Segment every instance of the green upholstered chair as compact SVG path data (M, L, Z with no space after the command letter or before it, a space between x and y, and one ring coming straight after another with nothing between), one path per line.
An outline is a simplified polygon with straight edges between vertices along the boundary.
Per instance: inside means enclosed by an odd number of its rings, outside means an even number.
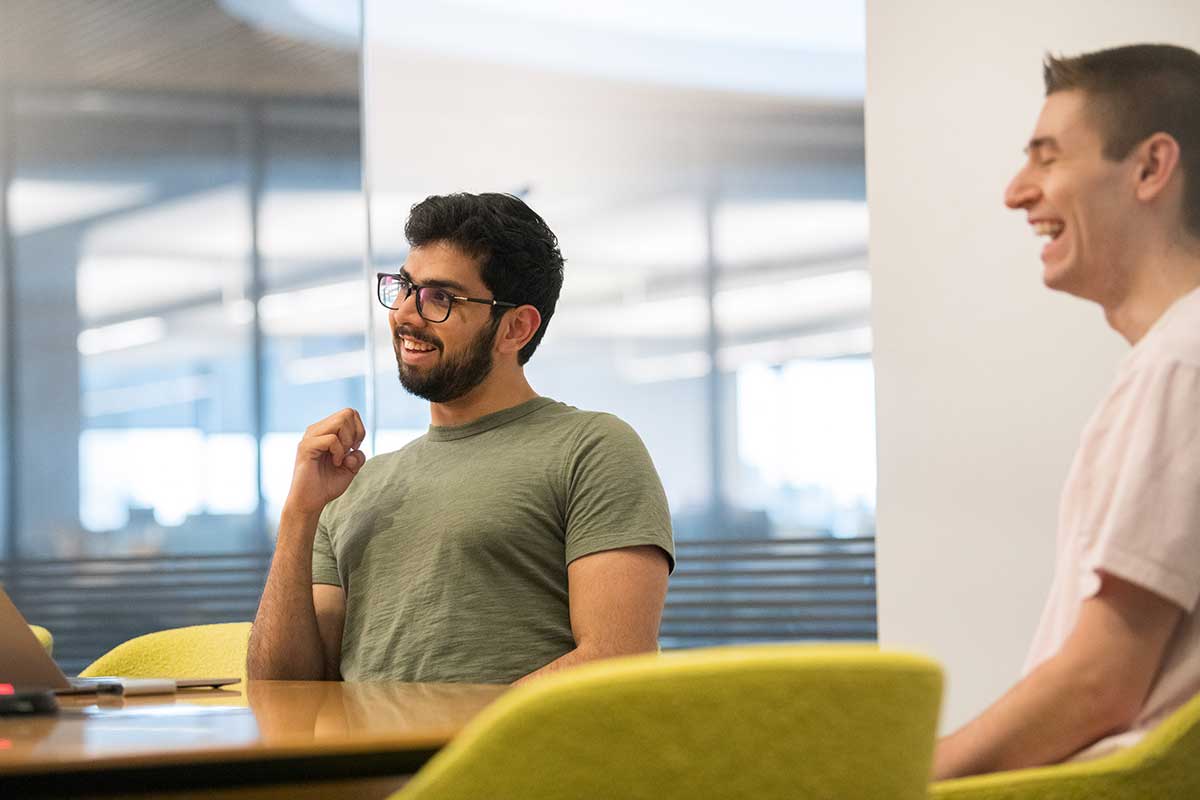
M197 678L240 676L244 682L246 675L246 660L251 622L202 625L159 631L134 638L119 645L95 661L80 673L81 677L113 676L130 677Z
M392 800L599 798L657 800L847 798L925 799L942 684L939 667L918 656L886 653L867 646L764 645L684 651L595 662L513 689L488 707L420 771Z
M48 655L53 655L53 636L46 628L35 625L28 625Z
M949 780L933 784L930 797L940 800L1124 800L1200 798L1200 695L1197 695L1133 746L1113 754L1090 761L1070 763Z

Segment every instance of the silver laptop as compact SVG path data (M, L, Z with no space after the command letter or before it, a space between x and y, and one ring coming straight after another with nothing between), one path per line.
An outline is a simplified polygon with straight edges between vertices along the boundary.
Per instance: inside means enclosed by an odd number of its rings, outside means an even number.
M11 684L15 690L52 690L57 694L79 694L105 692L121 694L143 694L172 692L179 688L223 686L239 682L241 678L147 679L133 679L117 677L67 678L43 647L5 591L0 586L0 684Z

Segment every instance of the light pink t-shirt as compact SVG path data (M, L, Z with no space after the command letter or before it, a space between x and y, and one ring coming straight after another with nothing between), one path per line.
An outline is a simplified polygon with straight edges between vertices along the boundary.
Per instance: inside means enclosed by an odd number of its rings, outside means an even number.
M1103 739L1072 757L1072 761L1094 758L1133 743L1200 690L1200 502L1200 292L1198 288L1176 301L1125 357L1110 393L1087 424L1061 498L1055 576L1025 667L1026 674L1059 650L1075 624L1083 602L1100 589L1100 570L1147 588L1186 611L1167 646L1161 670L1140 713L1128 731Z

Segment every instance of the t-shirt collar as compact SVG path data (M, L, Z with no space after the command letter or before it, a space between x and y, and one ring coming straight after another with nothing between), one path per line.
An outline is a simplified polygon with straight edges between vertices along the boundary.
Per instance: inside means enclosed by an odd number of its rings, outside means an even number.
M1192 308L1200 308L1200 286L1174 300L1133 347L1126 360L1131 362L1135 353L1150 348L1144 344L1159 335L1162 331L1170 326L1169 320L1178 315L1188 313L1183 309Z
M457 426L430 426L426 438L430 441L448 441L466 438L509 424L555 402L551 398L537 397L515 406L483 416L469 423Z

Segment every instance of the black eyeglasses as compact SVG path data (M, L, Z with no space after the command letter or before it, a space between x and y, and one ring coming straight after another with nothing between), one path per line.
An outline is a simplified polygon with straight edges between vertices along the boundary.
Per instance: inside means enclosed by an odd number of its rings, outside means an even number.
M377 273L377 296L382 305L390 310L396 309L398 305L415 292L417 313L425 320L432 323L440 323L448 319L454 301L478 303L494 307L517 308L518 304L490 299L475 298L455 295L443 287L418 285L400 274Z

